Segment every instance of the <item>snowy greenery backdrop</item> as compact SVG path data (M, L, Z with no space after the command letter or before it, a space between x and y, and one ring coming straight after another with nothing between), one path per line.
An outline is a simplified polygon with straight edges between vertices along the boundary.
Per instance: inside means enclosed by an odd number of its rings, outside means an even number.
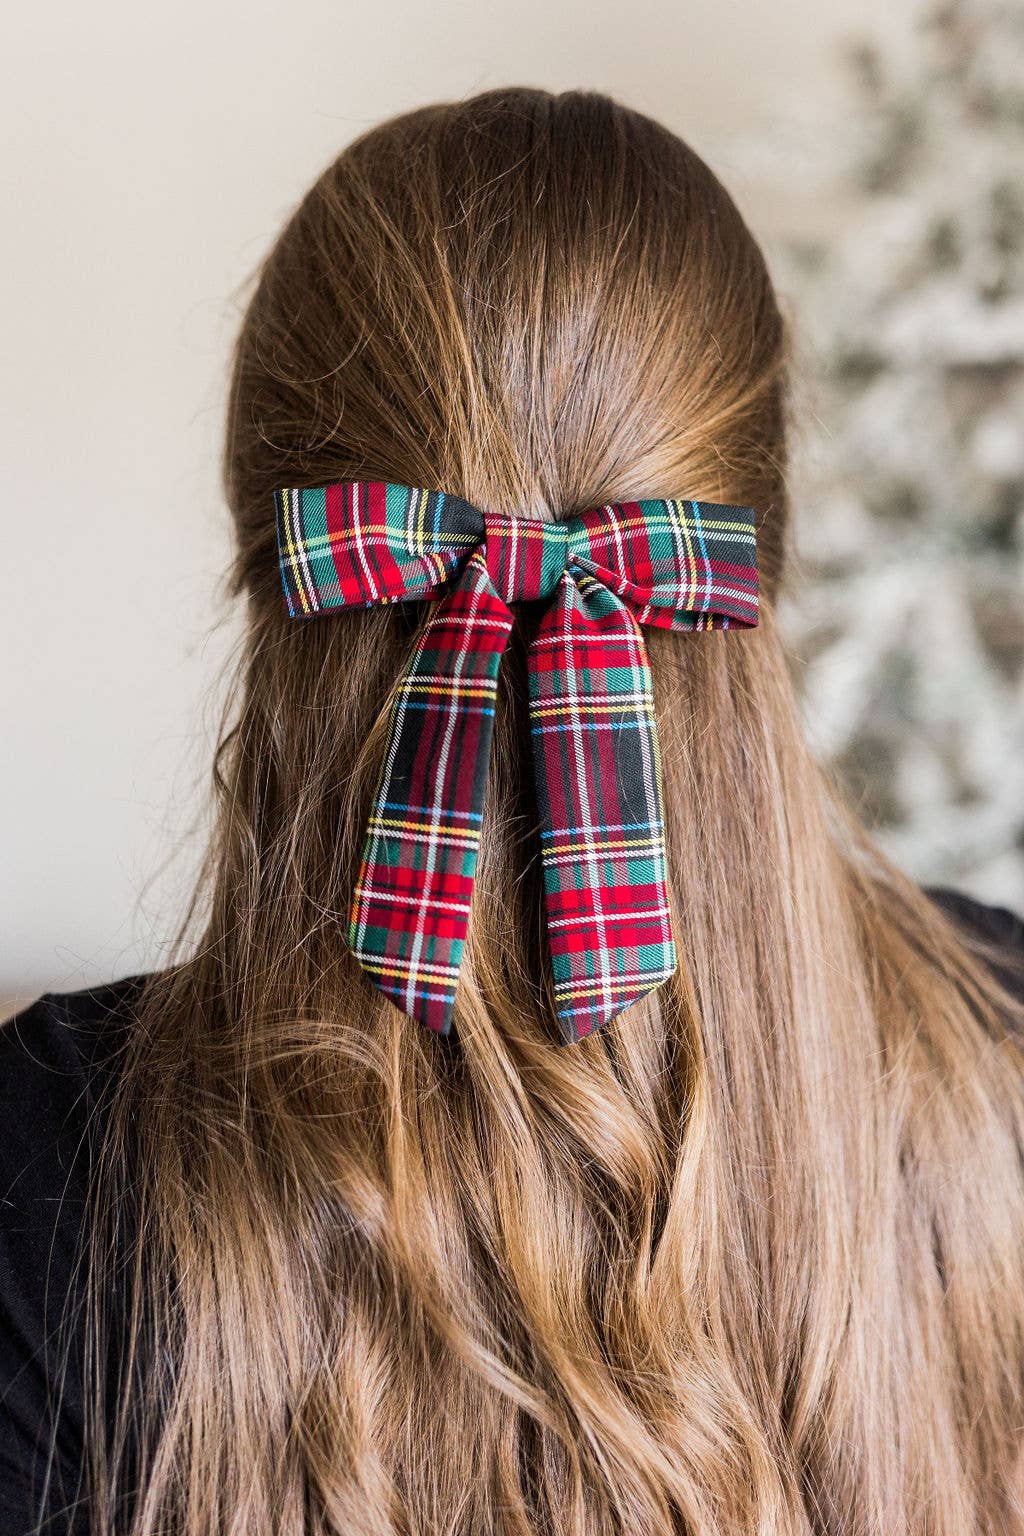
M956 883L982 897L1024 910L1024 7L987 0L956 0L921 11L911 50L889 56L873 47L852 47L847 62L848 94L838 102L821 195L841 195L848 212L820 234L771 242L769 256L794 325L796 357L794 490L797 558L782 610L812 739L820 756L834 764L888 851L919 881Z

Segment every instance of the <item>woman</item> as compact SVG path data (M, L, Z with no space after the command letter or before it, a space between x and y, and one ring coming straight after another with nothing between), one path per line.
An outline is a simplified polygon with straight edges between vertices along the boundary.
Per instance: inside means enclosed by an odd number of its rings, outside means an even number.
M886 862L807 751L772 611L786 562L785 332L761 254L730 199L697 155L656 124L596 94L504 90L399 117L353 143L307 194L263 265L236 347L224 464L248 624L236 705L215 760L219 812L195 941L172 968L87 993L43 998L3 1032L6 1127L4 1533L46 1516L105 1533L612 1533L918 1533L939 1536L1024 1530L1024 931L1011 913L915 886ZM544 623L540 589L518 604L498 678L471 919L447 1036L410 1017L381 972L346 921L403 676L435 604L397 600L295 622L281 596L296 571L288 489L383 483L445 492L490 515L560 522L597 508L667 496L756 511L759 622L698 633L648 626L675 967L564 1045L549 980L557 934L538 849L537 777L529 748L533 642Z

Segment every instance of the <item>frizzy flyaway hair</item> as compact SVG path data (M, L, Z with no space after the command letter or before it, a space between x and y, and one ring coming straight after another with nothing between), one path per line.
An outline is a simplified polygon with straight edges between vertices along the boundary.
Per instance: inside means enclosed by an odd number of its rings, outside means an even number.
M95 1359L105 1360L111 1253L125 1195L136 1214L136 1298L124 1399L96 1373L90 1441L95 1530L120 1531L125 1430L141 1422L134 1535L669 1536L884 1536L1019 1532L1024 1401L1024 1111L1021 1013L934 905L884 860L806 749L773 611L787 548L785 331L762 256L733 203L700 158L664 128L600 95L508 89L409 113L362 135L323 173L292 215L259 272L234 356L225 466L247 627L236 696L215 764L218 816L201 897L178 963L151 978L129 1033L95 1193L101 1226L91 1251ZM447 490L492 513L560 519L614 502L681 495L758 510L761 619L747 634L647 634L662 755L667 868L680 965L665 984L566 1050L544 996L540 881L526 714L525 651L538 616L522 604L501 668L480 857L450 1039L418 1026L368 983L342 937L393 693L429 605L402 602L297 625L283 606L272 501L275 489L364 479Z

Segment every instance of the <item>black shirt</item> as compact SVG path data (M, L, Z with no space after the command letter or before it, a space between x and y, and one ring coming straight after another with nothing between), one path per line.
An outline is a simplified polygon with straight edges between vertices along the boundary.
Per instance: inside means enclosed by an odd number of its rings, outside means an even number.
M83 1491L84 1404L81 1350L71 1349L67 1370L58 1384L59 1351L56 1330L68 1295L82 1292L80 1249L89 1158L97 1143L114 1045L128 1022L142 976L70 993L47 993L0 1028L0 1494L0 1536L26 1536L31 1530L53 1536L60 1532L84 1536L89 1525ZM1024 932L1024 923L1008 909L981 904L959 893L936 889L928 892L970 931L998 945L1010 964L995 966L1004 983L1024 999ZM56 1451L44 1500L40 1503L54 1418L57 1424ZM62 1386L59 1414L51 1413L58 1386Z
M114 1047L131 1017L131 1004L145 978L138 976L71 993L47 993L0 1028L0 1536L24 1536L38 1525L40 1536L84 1536L89 1529L82 1474L84 1433L84 1347L72 1347L65 1356L57 1332L69 1295L78 1308L84 1295L83 1236L89 1166L100 1139L105 1089L111 1084ZM48 1454L54 1423L57 1427L53 1462L48 1468ZM81 1328L74 1326L74 1346L80 1345Z

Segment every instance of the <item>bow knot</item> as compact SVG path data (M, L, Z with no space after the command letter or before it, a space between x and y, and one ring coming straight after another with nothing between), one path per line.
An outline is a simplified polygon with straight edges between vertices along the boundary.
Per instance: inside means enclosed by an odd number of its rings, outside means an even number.
M488 572L496 592L506 604L547 599L553 595L565 570L568 557L568 528L565 522L549 522L486 512L484 516L484 545Z
M385 750L349 914L347 941L365 972L399 1007L441 1033L448 1033L471 909L500 662L513 625L509 603L549 599L528 651L530 727L555 1009L564 1041L577 1040L664 982L676 970L661 810L661 772L652 683L641 626L704 631L757 623L757 575L753 509L678 499L611 504L556 523L482 512L463 498L383 482L346 482L326 487L275 491L281 575L292 616L413 599L435 599L392 702Z

